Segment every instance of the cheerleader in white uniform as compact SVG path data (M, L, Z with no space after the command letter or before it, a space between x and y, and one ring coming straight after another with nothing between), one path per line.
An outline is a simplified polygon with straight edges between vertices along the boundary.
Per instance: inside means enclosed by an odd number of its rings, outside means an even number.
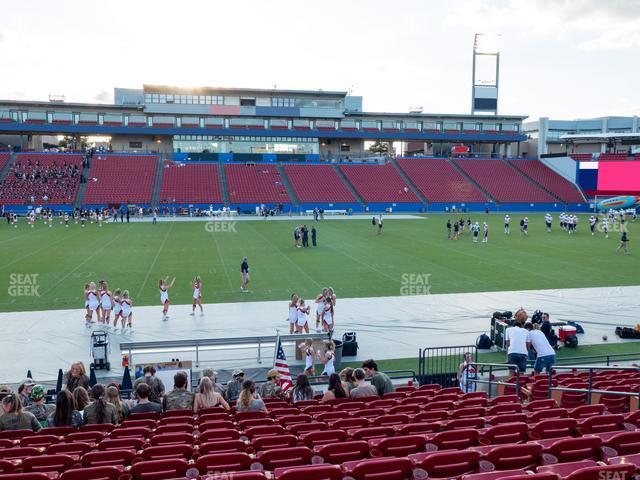
M113 304L112 293L109 291L107 282L103 282L103 289L101 295L102 321L105 325L110 326L110 317Z
M309 333L308 320L308 315L310 312L310 307L306 305L304 299L300 299L298 304L297 311L297 319L296 332L301 333L305 330L305 333Z
M307 338L304 343L299 346L300 350L301 350L305 357L305 369L304 373L308 375L314 375L314 366L315 352L312 346L313 342L311 338Z
M331 335L333 331L334 327L334 309L333 304L331 300L331 297L327 297L324 304L323 317L322 323L323 331L327 332Z
M86 321L87 325L95 322L93 319L93 314L95 311L99 320L99 315L98 311L100 303L99 302L98 292L96 290L96 286L94 282L90 282L86 295L88 312L86 317Z
M333 341L328 341L325 345L325 349L323 361L324 365L324 369L321 375L325 375L329 376L335 373L335 367L334 363L335 359L334 345Z
M196 304L200 309L200 315L203 315L202 299L201 290L201 277L197 275L192 283L193 291L193 300L191 316L195 315Z
M122 296L121 289L118 288L114 290L112 300L113 298L113 306L114 322L113 327L116 328L118 320L122 317L122 328L124 328L124 318L122 314Z
M289 312L288 314L288 318L290 329L290 334L294 333L296 323L298 319L298 296L294 293L290 296L290 301L288 305Z
M319 333L321 332L321 326L320 328L323 313L324 309L324 301L328 294L328 289L323 287L322 293L317 296L315 301L316 305L316 332Z
M163 306L163 311L162 309L163 316L162 321L168 321L169 319L168 312L170 304L169 300L168 291L175 283L175 276L170 283L167 283L167 278L163 279L160 279L159 284L160 296L160 300Z
M132 300L128 290L124 290L122 297L122 327L124 330L125 323L125 319L127 323L127 328L132 329Z
M89 326L89 322L86 319L90 317L90 313L88 295L90 287L90 283L86 283L84 287L83 293L85 300L85 307L86 313L85 318L86 322L86 326Z

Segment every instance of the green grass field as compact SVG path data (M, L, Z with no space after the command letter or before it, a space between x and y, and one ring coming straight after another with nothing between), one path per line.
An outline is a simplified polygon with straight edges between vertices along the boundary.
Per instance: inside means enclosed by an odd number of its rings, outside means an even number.
M400 295L403 274L430 274L431 293L438 293L629 285L637 284L640 277L640 251L634 251L639 225L629 224L631 256L615 253L620 234L613 231L606 240L601 233L591 237L585 216L581 216L578 235L569 236L555 225L552 234L545 233L542 214L530 215L529 238L520 238L515 214L510 237L502 234L502 214L489 215L490 242L473 244L468 232L457 242L446 240L445 215L431 215L419 220L398 220L388 216L382 236L373 235L370 220L326 221L318 223L318 248L294 249L292 230L298 221L242 221L234 223L235 232L208 232L204 222L182 222L140 223L64 228L56 222L51 229L40 223L32 230L22 220L18 229L0 224L0 287L3 292L13 292L10 287L22 281L19 274L36 274L38 296L0 295L0 311L83 308L83 283L106 278L111 289L129 289L136 305L155 305L159 303L157 283L160 276L178 277L170 295L174 304L191 302L190 282L196 274L202 275L204 303L287 299L293 290L308 298L318 293L322 286L332 285L340 298ZM239 266L243 255L248 255L252 279L250 295L240 293ZM471 218L482 220L479 213Z

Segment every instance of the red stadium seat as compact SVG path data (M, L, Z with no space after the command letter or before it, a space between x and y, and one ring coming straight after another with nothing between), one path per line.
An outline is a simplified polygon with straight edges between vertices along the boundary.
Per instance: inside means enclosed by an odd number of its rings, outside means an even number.
M199 422L203 423L211 421L230 420L229 414L223 411L222 412L208 413L201 413L198 418ZM202 412L206 409L204 409L199 412ZM216 406L215 409L219 410ZM164 417L162 421L165 421Z
M101 467L94 467L75 469L68 470L60 475L60 480L116 480L121 476L121 472L118 468L111 466L103 466Z
M166 433L164 434L153 435L149 440L149 443L153 446L169 445L174 444L193 444L195 439L193 435L188 433ZM202 441L202 436L200 438Z
M572 436L577 428L578 424L577 420L568 418L563 419L554 419L544 420L535 424L530 428L529 435L530 439L545 439Z
M537 410L529 414L527 418L529 423L536 423L543 420L555 418L568 418L568 411L563 408L557 408L553 407L555 408L541 409Z
M535 412L539 410L554 409L558 408L557 402L553 399L544 399L542 400L535 400L525 405L524 409L530 412Z
M369 405L373 408L380 408L387 409L398 405L398 401L394 399L387 399L383 398L381 399L372 401ZM411 400L410 396L402 399ZM415 399L416 401L420 402L423 400ZM394 393L396 392L391 392Z
M277 418L278 423L284 427L296 424L305 423L310 423L313 419L311 415L298 413L294 415L285 415Z
M318 445L314 447L315 454L323 458L325 462L337 464L352 460L357 460L369 457L370 448L368 443L366 441L356 440L351 441L337 442Z
M186 460L174 458L171 459L144 461L134 464L129 472L133 480L162 480L175 478L184 476L189 466Z
M116 426L112 424L86 424L81 427L80 432L101 432L107 434L114 430Z
M242 420L238 422L238 426L243 430L249 428L257 426L265 426L274 425L275 421L270 418L259 418L255 419L250 419ZM230 428L229 426L224 428Z
M150 419L125 419L120 426L122 428L146 428L153 431L157 426L157 421Z
M592 459L597 459L603 442L599 437L591 436L576 438L569 438L550 440L545 442L541 442L545 448L545 452L555 456L561 463Z
M606 409L605 405L601 404L594 404L590 405L582 405L572 409L568 411L568 416L575 419L580 420L593 416L598 415L602 415L605 413Z
M520 400L518 396L514 395L499 395L489 400L488 405L489 407L501 404L515 403L519 404Z
M448 419L448 412L444 410L433 410L431 411L421 412L413 416L413 421L426 422L439 421Z
M160 203L222 203L222 196L219 179L218 165L211 163L198 164L194 163L178 163L168 162L164 164L160 196Z
M316 420L324 422L330 422L328 423L334 422L338 420L344 419L347 414L344 412L339 412L335 411L337 412L333 412L321 413L313 416L317 419Z
M498 425L506 423L517 423L521 422L526 423L528 419L526 413L507 413L505 414L488 417L485 419L488 425Z
M248 470L253 462L251 456L246 453L234 452L236 453L225 453L209 454L200 456L196 462L196 465L201 475L205 475L210 472L232 472Z
M491 463L499 470L524 469L531 469L543 463L543 447L535 443L529 443L525 444L520 444L500 445L490 448L487 452L483 454L483 459Z
M36 456L41 454L43 449L38 448L34 447L11 447L13 448L0 449L0 459L9 460L21 460L27 457Z
M471 397L467 398L458 401L457 406L456 404L457 409L465 409L475 407L483 407L483 408L487 406L487 397ZM478 393L486 393L484 392L475 392ZM464 394L467 395L469 394ZM484 416L484 411L483 414Z
M579 422L578 430L583 434L617 431L625 429L624 422L625 424L624 416L621 414L613 414L611 415L598 415L589 417Z
M575 470L565 477L564 480L592 480L615 479L621 479L632 478L636 466L628 464L618 464L616 465L600 465L582 468Z
M410 421L410 417L405 414L390 414L377 417L372 419L372 426L389 426L406 424Z
M67 435L63 441L71 443L74 442L84 442L92 444L97 444L104 439L106 434L104 432L92 431L81 431L79 432L75 432Z
M128 417L126 418L129 420L156 420L160 417L160 413L154 412L145 412L143 413L130 413Z
M502 480L507 477L510 478L518 477L522 477L522 480L526 479L529 475L522 469L517 469L513 470L509 470L495 471L463 475L461 480ZM558 480L555 475L549 475L550 479L543 479L546 480Z
M5 474L0 476L0 479L5 480L52 480L47 474L41 473L14 473L12 474Z
M18 440L30 436L34 436L38 434L30 430L6 430L4 431L0 431L0 439Z
M181 444L174 445L153 446L145 448L142 452L142 460L146 461L155 460L160 460L174 458L178 458L188 460L193 456L194 450L191 445Z
M140 450L143 448L145 442L143 439L135 437L128 437L130 438L114 439L106 439L100 442L97 447L99 451L122 450L131 450L135 451Z
M479 429L484 427L486 423L484 417L472 417L470 418L462 418L443 422L443 426L444 430L468 429L470 428Z
M304 433L299 436L300 441L310 448L320 445L331 443L346 441L348 436L344 430L334 429L329 430L317 431Z
M370 425L370 420L363 418L358 418L352 417L354 418L344 418L330 423L331 428L338 429L342 429L365 428Z
M290 467L284 467L275 469L274 474L274 480L342 480L344 475L339 465L332 465L320 464L322 465L298 466L294 468Z
M275 408L269 410L269 416L273 418L277 418L289 415L296 415L300 413L299 409L289 406L285 407Z
M438 432L442 430L443 423L439 422L412 422L405 425L398 425L394 427L397 435L425 434Z
M22 470L26 473L45 473L49 474L54 473L60 473L71 468L76 462L73 457L68 455L58 454L56 455L42 455L25 458L22 462Z
M413 462L408 458L377 458L358 460L343 463L342 468L346 475L357 480L404 480L409 477L414 467Z
M507 423L494 426L486 429L481 435L481 443L486 443L491 445L495 445L513 443L518 443L526 441L529 427L525 422L517 422L515 423Z
M197 427L200 432L204 432L208 430L219 429L233 429L237 427L232 421L228 420L216 420L214 421L208 421L199 423L198 427ZM246 422L251 421L255 421L258 419L252 419L248 420L243 420ZM260 421L269 420L271 419L260 419Z
M355 440L368 440L377 438L381 438L394 436L395 431L392 427L386 426L388 427L371 427L351 429L347 430L349 437Z
M423 469L427 472L429 478L451 478L482 471L483 467L480 462L481 457L480 453L472 450L464 450L462 451L430 452L414 454L409 456L416 466ZM486 468L491 469L490 463Z
M248 429L244 432L248 438L253 439L261 436L272 435L281 435L287 433L284 428L278 425L273 425L271 426L264 426L252 427Z
M323 422L312 422L308 423L303 423L295 424L287 426L288 431L295 435L299 435L303 433L324 430L328 428L327 424Z
M113 439L135 437L144 438L148 438L151 432L148 428L139 427L131 428L123 428L121 427L114 430L110 433L110 438Z
M622 455L640 454L640 430L634 431L624 431L607 433L605 438L603 435L597 435L604 440L604 446L608 447L615 450L615 453L611 452L606 455L610 457Z
M198 455L204 455L212 453L239 452L245 452L249 448L247 443L245 441L238 439L226 439L228 440L211 441L200 444L197 451ZM269 438L268 436L263 438Z
M449 411L454 409L455 405L454 401L431 401L425 405L424 409L428 411L433 410L444 410Z
M194 430L194 426L190 424L186 423L176 423L174 424L167 424L161 425L154 431L154 435L157 435L169 433L185 433L192 434Z
M353 165L341 165L338 167L365 202L369 203L374 202L386 202L409 203L419 202L419 200L400 175L392 164L389 163L384 165L369 165L365 164Z
M487 416L494 416L515 413L522 413L522 406L518 403L500 403L487 408L486 413Z
M459 430L439 432L429 437L429 443L436 445L439 450L455 449L459 450L471 447L478 444L479 434L478 430L472 429L461 429Z
M261 451L256 456L256 460L267 470L273 471L276 468L310 464L313 453L309 448L302 446L296 447L278 448Z
M298 445L298 438L293 435L274 435L272 436L264 436L256 438L250 444L255 452L276 448L280 448L293 447Z
M640 410L636 410L625 417L625 422L629 423L636 426L638 428L640 428Z
M426 439L424 435L402 435L386 438L369 440L368 442L371 448L371 457L392 456L406 456L410 454L425 451Z
M150 155L111 155L97 154L92 157L89 178L97 178L96 182L88 181L84 199L85 204L132 203L150 203L156 175L158 157Z
M418 414L421 410L421 406L417 405L407 404L401 404L390 408L388 411L391 414L406 414L411 415Z
M61 454L70 455L75 459L79 459L83 454L87 453L93 449L93 445L89 443L85 442L73 442L69 443L59 443L51 445L46 449L46 453L50 455Z
M23 438L20 442L20 447L41 447L45 448L60 441L60 437L53 435L35 435L37 436L27 437Z
M288 179L300 202L329 202L333 203L337 202L352 203L355 199L353 195L331 165L285 165L284 170Z
M46 427L41 429L38 433L38 435L54 435L60 437L73 433L78 431L75 428L68 426L64 427Z
M233 429L215 429L211 430L207 430L199 436L200 443L205 443L214 441L229 440L235 440L240 439L240 431ZM261 427L253 427L256 428L263 428Z
M81 460L81 466L86 467L113 466L122 469L127 466L130 466L136 456L136 452L132 450L109 450L107 451L98 451L90 452L84 455Z

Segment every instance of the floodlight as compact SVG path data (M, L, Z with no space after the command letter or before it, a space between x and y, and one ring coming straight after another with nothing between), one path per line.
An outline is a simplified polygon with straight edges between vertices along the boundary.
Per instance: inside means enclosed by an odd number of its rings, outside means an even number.
M500 53L502 46L502 34L485 34L481 33L479 34L475 34L474 45L474 53L479 54L495 55Z

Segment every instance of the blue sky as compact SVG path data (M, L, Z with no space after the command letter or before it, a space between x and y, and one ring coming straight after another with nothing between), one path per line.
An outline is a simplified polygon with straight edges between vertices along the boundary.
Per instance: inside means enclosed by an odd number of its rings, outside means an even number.
M96 2L68 0L36 0L6 4L0 17L0 98L46 100L49 94L64 94L68 101L111 102L114 86L139 87L144 83L241 87L349 90L364 97L365 110L406 112L410 106L422 106L425 112L464 113L470 110L471 56L474 32L502 33L500 113L561 118L580 118L605 115L640 115L640 0L440 0L352 0L312 2L282 0L182 1L147 0Z

